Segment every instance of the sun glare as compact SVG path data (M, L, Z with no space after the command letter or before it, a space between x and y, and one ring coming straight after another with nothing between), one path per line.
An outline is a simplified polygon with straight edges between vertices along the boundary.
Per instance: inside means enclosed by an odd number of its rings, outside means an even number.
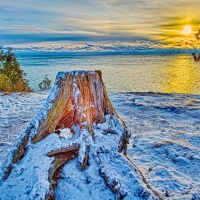
M183 34L187 35L191 33L192 31L190 26L188 24L187 27L186 25L182 31Z

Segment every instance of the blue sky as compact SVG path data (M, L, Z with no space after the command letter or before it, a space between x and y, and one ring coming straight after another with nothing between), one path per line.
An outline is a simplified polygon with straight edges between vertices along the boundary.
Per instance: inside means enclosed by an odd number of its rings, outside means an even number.
M187 49L200 48L200 43L195 39L194 35L200 28L200 11L199 13L200 4L200 0L192 0L188 1L184 0L150 0L94 0L96 1L88 0L42 0L17 0L0 0L0 45L13 47L21 51L26 50L37 51L39 50L48 51L130 51L140 49L174 49L179 48ZM186 25L190 26L193 31L187 35L181 33Z

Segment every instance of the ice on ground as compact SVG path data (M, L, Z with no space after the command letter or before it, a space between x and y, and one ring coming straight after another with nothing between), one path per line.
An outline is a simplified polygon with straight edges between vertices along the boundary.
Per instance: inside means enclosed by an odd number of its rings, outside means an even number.
M200 199L200 173L199 173L200 159L200 96L190 95L172 94L168 95L151 93L110 93L109 96L115 108L118 113L126 123L132 135L128 149L128 156L137 166L141 170L151 187L165 199L183 199L185 200ZM34 93L30 94L20 93L16 93L8 94L0 93L0 162L1 164L19 136L27 126L27 124L33 117L44 105L48 93ZM109 195L110 190L106 190L102 183L101 177L92 186L88 193L93 193L102 186L102 190ZM29 195L34 194L34 190L40 189L40 184L45 184L46 176L41 181L41 183L37 183L31 190ZM68 182L73 181L77 184L69 174L69 179L61 180L60 184L64 184L69 185ZM90 171L86 172L80 180L90 182L86 175ZM63 168L63 173L67 173L71 163ZM25 173L27 172L19 171L15 173ZM47 164L52 159L48 158ZM71 161L72 165L76 160Z

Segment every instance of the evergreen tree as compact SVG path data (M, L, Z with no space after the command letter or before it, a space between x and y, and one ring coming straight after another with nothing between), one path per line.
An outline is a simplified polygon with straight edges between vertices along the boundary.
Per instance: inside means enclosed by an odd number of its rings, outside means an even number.
M47 76L46 74L42 82L41 81L38 85L41 91L42 90L46 90L51 88L51 81Z
M20 64L19 64L15 55L12 51L10 47L7 51L6 51L2 49L0 51L0 91L11 92L30 92L32 91L29 86L28 81L23 77L26 75L22 69L20 69Z

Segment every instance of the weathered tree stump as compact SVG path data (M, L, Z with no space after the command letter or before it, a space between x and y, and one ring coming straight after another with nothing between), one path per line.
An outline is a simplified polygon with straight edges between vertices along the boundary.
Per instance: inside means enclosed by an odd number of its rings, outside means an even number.
M74 71L70 72L59 72L53 87L48 97L44 107L29 124L27 128L20 137L14 148L10 153L0 169L0 199L105 199L159 199L157 195L148 184L137 167L127 159L126 154L127 145L130 135L125 124L117 114L109 99L104 85L102 79L102 75L100 71Z

